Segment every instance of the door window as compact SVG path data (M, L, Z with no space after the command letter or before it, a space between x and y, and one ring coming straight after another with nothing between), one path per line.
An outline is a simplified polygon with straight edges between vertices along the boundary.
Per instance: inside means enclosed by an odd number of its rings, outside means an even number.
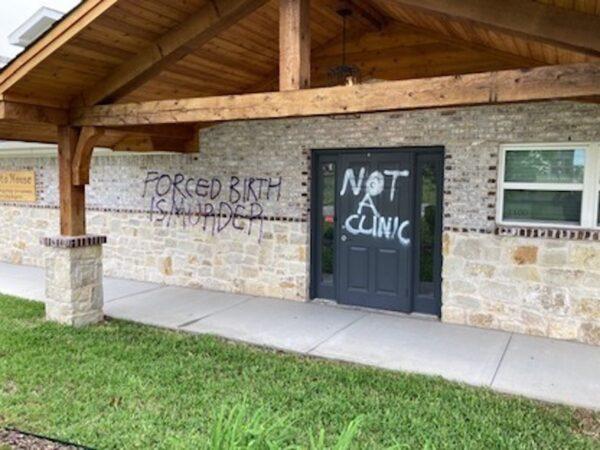
M419 216L420 243L419 250L419 277L418 288L419 294L426 295L434 295L434 255L436 231L436 221L438 204L437 197L437 181L435 171L435 163L431 161L425 163L420 174L420 182L421 186L418 212Z
M334 282L335 237L335 203L336 181L336 165L332 162L328 162L321 165L321 179L322 183L321 202L321 266L321 282L332 286Z

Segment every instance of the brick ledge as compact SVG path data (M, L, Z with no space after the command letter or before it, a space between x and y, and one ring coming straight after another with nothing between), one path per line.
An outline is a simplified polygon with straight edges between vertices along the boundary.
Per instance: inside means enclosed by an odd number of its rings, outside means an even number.
M86 211L109 213L136 214L144 214L149 215L151 211L144 209L112 208L93 207L86 207ZM16 207L34 209L48 209L57 210L60 208L56 205L32 204L17 202L0 202L0 207ZM307 223L308 219L306 214L301 217L281 216L265 216L263 217L265 221L274 222L284 222ZM209 214L202 217L219 217L219 214ZM177 213L172 216L179 217L184 216L185 214ZM196 213L191 215L196 218L199 214ZM221 215L221 217L226 218L226 215Z
M83 236L76 236L72 237L68 236L44 237L40 238L40 243L44 246L54 248L62 248L66 249L79 248L102 245L107 242L107 237L98 235L87 235Z
M498 226L492 229L465 228L455 227L445 227L444 231L449 232L464 233L487 234L495 235L505 237L521 237L530 238L553 239L584 241L600 241L600 230L590 229L562 228L528 227L518 226Z

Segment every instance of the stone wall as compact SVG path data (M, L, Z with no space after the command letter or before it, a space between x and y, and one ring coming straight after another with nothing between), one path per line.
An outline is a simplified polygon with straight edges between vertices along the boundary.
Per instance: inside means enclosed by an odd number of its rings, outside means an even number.
M499 147L505 143L600 141L600 106L566 102L473 107L334 117L224 123L203 131L200 155L122 155L93 157L91 185L87 188L89 231L108 235L103 268L108 275L172 284L294 299L308 298L310 153L311 149L420 146L444 146L446 150L444 189L444 225L448 247L444 264L443 320L597 342L597 295L588 294L586 306L574 307L579 292L589 292L587 283L594 273L593 267L576 267L572 259L567 259L565 278L557 277L554 284L547 278L548 268L540 269L539 262L512 267L508 255L505 263L483 260L479 262L496 268L489 278L460 272L467 263L457 242L463 239L499 248L499 254L511 253L507 248L536 246L540 259L547 248L559 244L569 248L597 248L598 243L566 240L562 241L495 236L496 185ZM144 183L149 172L208 181L218 177L225 189L211 201L216 205L231 200L227 186L233 178L282 180L280 193L259 198L263 212L258 222L241 221L238 229L231 224L219 232L204 223L192 224L184 216L161 216L153 206L152 186ZM0 204L0 260L36 265L43 264L43 249L38 244L40 236L58 233L56 159L46 157L0 158L0 170L35 169L38 199L35 205ZM565 290L565 307L558 312L548 311L545 285ZM497 299L493 283L518 286L514 305ZM207 204L207 197L190 196L183 207ZM533 276L536 268L540 275L540 281L522 280L527 274ZM572 271L584 273L577 280L566 277ZM494 304L505 313L488 309ZM537 325L532 325L537 316L543 317ZM252 200L244 202L248 212ZM475 284L476 293L466 291Z
M446 232L444 236L444 256L443 283L444 299L442 316L444 321L562 339L578 340L583 342L600 345L600 242L573 241L554 239L537 239L479 234Z
M197 227L186 228L167 227L157 223L149 224L147 214L88 211L88 233L108 236L108 242L104 246L104 274L109 276L190 287L201 287L209 289L298 300L306 300L308 293L308 232L306 223L265 221L261 242L237 230L229 229L218 235L213 235ZM33 266L43 266L47 249L41 246L39 242L41 237L58 234L58 210L54 208L30 208L0 206L0 261Z

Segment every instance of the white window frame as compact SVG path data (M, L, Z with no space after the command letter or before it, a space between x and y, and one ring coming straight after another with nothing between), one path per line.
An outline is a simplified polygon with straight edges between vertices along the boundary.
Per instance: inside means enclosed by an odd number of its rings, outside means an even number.
M515 226L549 228L582 229L600 229L598 224L599 216L598 206L600 186L600 142L566 142L564 143L540 143L518 144L505 144L500 146L497 182L496 224L507 226ZM575 149L584 149L586 153L586 159L583 183L527 183L505 182L505 163L507 151L556 150L572 150ZM505 191L512 189L560 191L582 191L582 203L581 220L579 224L554 222L518 221L504 220L503 216Z

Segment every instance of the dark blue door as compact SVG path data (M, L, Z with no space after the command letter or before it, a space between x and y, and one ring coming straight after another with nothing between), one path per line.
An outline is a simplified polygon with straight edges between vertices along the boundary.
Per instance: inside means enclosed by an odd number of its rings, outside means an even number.
M341 155L339 167L339 218L338 227L339 239L338 248L339 286L338 299L339 303L403 311L410 311L410 283L411 265L413 184L412 180L413 154L408 152L366 152L362 153L349 153Z

